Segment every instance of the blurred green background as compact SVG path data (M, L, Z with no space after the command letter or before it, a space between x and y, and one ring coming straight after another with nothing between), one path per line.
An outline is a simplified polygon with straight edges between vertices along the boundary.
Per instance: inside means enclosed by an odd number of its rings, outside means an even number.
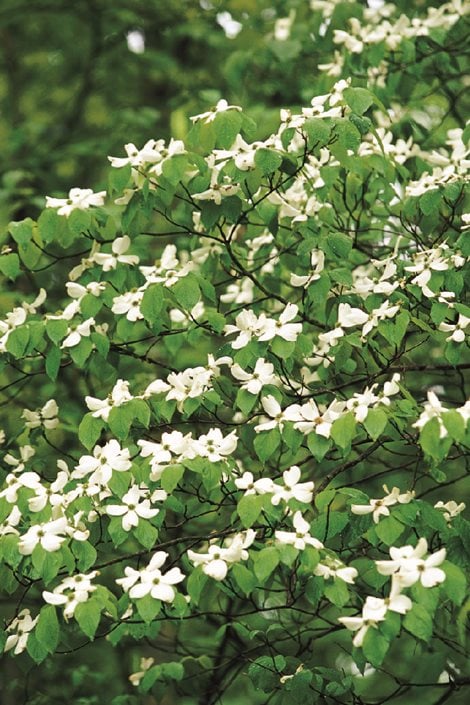
M0 243L8 221L38 216L46 195L61 196L73 186L98 190L106 187L107 155L122 156L124 143L132 142L140 147L148 138L184 138L190 126L189 116L202 112L222 98L245 108L258 124L260 136L276 128L279 108L308 104L312 96L327 91L336 79L318 71L318 63L331 61L334 49L331 29L320 35L321 13L311 11L309 0L74 0L1 0L0 15ZM33 693L27 684L39 679L27 676L32 664L4 659L1 674L2 705L69 703L76 705L104 705L120 694L123 703L156 703L152 697L129 699L128 670L137 670L139 645L113 648L101 639L87 653L58 655L41 666L42 690ZM465 97L458 68L451 80L447 67L430 58L426 68L415 74L401 70L392 76L387 96L405 99L408 110L432 103L428 148L433 148L433 135L459 125L465 113L462 103ZM344 28L358 5L368 5L364 2L343 2L331 25ZM296 12L290 38L280 42L274 35L277 20ZM429 677L443 667L424 647L420 664ZM423 12L428 6L440 7L441 2L399 2L393 3L408 13ZM400 126L404 137L426 128L408 119ZM435 701L436 694L423 687L423 705ZM404 668L414 668L411 654L400 654ZM327 665L334 667L338 654L330 648ZM448 703L464 703L463 694L455 694ZM174 698L160 701L159 705L175 704ZM380 674L372 687L380 691ZM406 697L399 702L411 705Z

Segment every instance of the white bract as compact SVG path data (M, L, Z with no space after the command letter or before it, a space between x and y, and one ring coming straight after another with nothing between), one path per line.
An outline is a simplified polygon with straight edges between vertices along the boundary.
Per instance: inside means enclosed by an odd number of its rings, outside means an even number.
M179 568L175 567L164 573L160 570L168 557L168 553L161 551L157 551L153 556L147 566L140 570L136 570L130 567L125 567L125 577L117 579L116 583L120 585L124 591L129 593L129 596L133 599L138 599L149 595L153 598L170 604L175 599L176 593L174 586L182 581L185 577Z

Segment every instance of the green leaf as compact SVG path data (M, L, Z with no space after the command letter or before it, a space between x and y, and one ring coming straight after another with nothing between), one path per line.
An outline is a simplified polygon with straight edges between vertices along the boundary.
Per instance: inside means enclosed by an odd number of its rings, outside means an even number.
M65 337L67 332L68 326L68 322L64 320L60 319L58 320L48 320L46 324L46 334L54 344L58 345Z
M380 520L378 524L375 527L376 533L380 540L388 546L392 546L398 537L403 533L405 526L391 515Z
M49 350L46 356L45 365L46 373L51 380L55 381L59 372L62 355L60 348L53 346Z
M78 437L81 443L89 450L95 445L101 434L103 426L103 421L101 419L93 417L91 411L83 417L78 428Z
M356 434L356 421L353 412L348 412L334 422L331 428L331 436L335 442L340 448L344 449L350 446L351 442Z
M46 658L48 654L48 650L40 643L36 636L34 632L31 632L28 637L27 644L27 651L30 656L37 664L41 663Z
M328 237L327 243L328 247L333 253L337 257L342 260L347 260L351 251L352 247L352 239L346 235L342 233L331 233Z
M362 648L364 655L371 665L377 668L381 666L388 651L390 644L387 638L383 635L374 627L370 627L367 631L364 640Z
M186 277L180 278L176 284L171 289L178 303L187 311L191 310L200 299L200 288L196 277L189 273Z
M18 359L23 357L28 346L30 335L29 328L26 326L22 326L12 330L7 339L5 349L14 357Z
M466 425L462 415L454 410L449 410L445 412L441 416L444 426L449 434L455 441L460 442L464 441L466 433Z
M375 96L368 90L364 88L353 88L352 87L345 89L343 95L347 103L353 112L359 115L363 115L375 101Z
M279 168L283 160L282 155L275 151L270 149L260 148L255 152L255 164L261 171L263 175L271 174Z
M248 674L256 689L269 693L279 686L280 677L286 664L285 658L282 655L270 656L265 655L258 658L249 665Z
M246 596L250 595L256 586L257 581L253 573L240 563L233 564L231 571L231 575Z
M159 318L159 315L162 309L164 298L163 286L156 284L148 287L145 292L140 307L141 312L146 320L152 325L156 323Z
M262 432L257 435L254 441L254 448L258 457L262 462L273 456L277 449L280 443L280 434L278 429L273 429L267 432Z
M213 123L214 129L218 144L224 149L230 149L241 129L243 117L240 111L232 109L217 113Z
M93 641L95 635L100 622L101 612L101 606L97 600L91 598L86 602L78 604L74 613L74 617L79 625L81 630Z
M142 546L149 549L153 548L156 542L158 535L158 531L150 522L143 519L140 519L137 527L133 531L134 535Z
M77 562L77 566L80 571L85 572L89 570L95 563L97 556L96 548L88 541L72 541L72 550Z
M253 554L254 566L254 571L257 578L263 583L269 575L273 572L279 563L279 554L276 548L272 547L267 547L258 552Z
M375 440L381 435L387 423L387 415L383 409L379 408L369 409L366 419L364 420L363 424L370 437Z
M331 446L331 441L323 436L319 435L312 431L307 437L307 444L310 451L317 462L320 462L324 457L330 448Z
M10 280L14 281L20 273L20 263L18 255L15 253L8 253L4 254L0 254L0 272L7 276Z
M467 580L465 575L461 569L453 563L447 561L440 566L446 572L446 579L443 585L443 589L454 604L458 606L462 604L467 594Z
M307 134L309 147L316 145L319 147L325 146L329 140L331 132L331 128L323 118L309 118L304 122L302 130Z
M238 408L242 411L245 416L248 416L257 402L257 396L252 394L245 389L241 388L237 391L236 400L236 404Z
M264 504L264 500L263 496L255 494L249 494L243 496L238 503L237 507L237 511L242 523L245 528L251 527L255 522L260 514Z
M10 222L8 225L8 230L17 244L23 246L28 244L32 238L33 234L33 227L35 226L35 222L29 217L21 221L15 222Z
M51 605L46 605L41 608L38 621L35 628L35 635L38 641L41 645L48 653L52 653L56 650L59 640L60 630L55 607Z
M171 494L177 486L184 474L184 466L175 464L169 466L164 469L160 479L161 487L169 494Z
M432 418L422 427L419 438L419 442L425 454L439 461L446 453L448 449L445 449L440 436L440 426L439 421L436 417Z
M330 602L340 608L347 604L350 598L349 591L345 582L339 578L335 578L332 582L327 582L324 588L324 595Z
M441 202L441 193L439 188L432 188L426 191L423 195L419 197L419 205L421 210L424 215L429 216L438 215Z
M145 595L144 597L140 598L135 601L137 609L139 614L146 623L150 623L157 615L161 609L161 602L153 598L149 595Z
M427 610L422 606L418 604L414 604L412 608L405 616L403 622L403 626L413 635L426 642L431 638L433 631L433 621L431 616Z

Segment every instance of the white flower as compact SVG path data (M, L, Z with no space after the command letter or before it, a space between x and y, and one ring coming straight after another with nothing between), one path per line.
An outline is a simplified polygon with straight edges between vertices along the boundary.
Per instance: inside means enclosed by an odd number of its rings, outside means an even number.
M445 503L440 499L433 507L443 512L444 517L448 523L449 522L458 515L466 508L466 503L462 502L458 505L453 499Z
M358 575L357 569L353 567L347 567L337 559L329 556L326 556L324 560L315 567L314 571L314 575L325 579L334 578L338 578L349 584L353 584Z
M311 399L303 405L291 405L286 409L285 414L287 419L294 422L294 428L305 434L313 432L326 438L330 437L332 424L343 414L345 406L345 402L334 400L325 411L320 411L313 399Z
M21 417L25 419L25 427L30 429L42 427L49 430L56 428L59 423L58 414L58 405L54 399L49 399L42 408L32 411L24 409Z
M202 569L205 574L214 579L220 581L226 577L229 565L243 560L247 560L249 556L247 549L253 542L256 536L256 532L251 529L246 530L248 531L237 534L232 538L225 541L226 547L220 547L214 544L210 545L207 553L200 554L188 549L187 554L189 559L196 567L202 564Z
M449 324L442 322L439 324L438 329L445 332L449 332L452 334L446 338L446 341L452 341L457 343L461 343L465 341L465 330L470 323L470 319L462 314L459 314L458 320L456 324Z
M224 461L229 456L233 454L237 446L238 440L235 430L224 437L219 428L213 428L206 434L199 437L193 446L196 453L203 457L207 457L210 462Z
M66 517L64 517L44 523L31 526L25 534L21 536L18 546L19 553L23 555L30 555L38 544L47 552L53 552L59 550L62 544L66 539L66 534L68 526Z
M95 321L94 318L89 318L81 323L68 327L65 339L62 341L61 348L67 348L74 347L80 343L82 337L89 337L91 334L91 327L95 325Z
M427 542L425 538L420 538L415 548L409 545L400 548L394 547L390 548L391 561L375 561L378 572L382 575L393 575L395 579L401 587L408 587L419 581L425 587L432 587L444 581L446 577L444 571L437 567L445 560L446 553L446 549L444 548L424 558L428 548Z
M228 110L232 110L241 111L241 107L233 105L229 105L225 99L222 99L217 102L216 106L209 111L190 117L190 120L195 123L195 122L202 121L207 124L213 121L219 113L224 112Z
M101 292L105 290L106 286L104 282L91 282L86 285L82 285L74 281L68 281L66 285L67 294L72 298L81 301L88 293L96 297L100 296Z
M89 410L92 412L92 417L101 418L105 421L108 421L110 412L112 408L122 405L133 398L129 391L129 382L119 379L116 383L111 392L105 400L103 400L88 396L85 397L85 401Z
M145 292L145 288L139 288L113 298L113 304L111 310L113 313L121 315L126 314L127 320L134 322L138 320L142 320L144 317L140 309L140 306Z
M311 253L311 271L309 275L297 275L291 272L290 282L293 287L302 287L307 288L310 284L310 283L319 279L324 268L324 261L325 257L323 251L319 250L313 250Z
M137 485L133 485L124 495L122 499L123 504L120 505L112 504L105 507L107 513L111 516L118 516L122 517L122 526L125 531L130 531L132 527L137 527L139 523L139 518L150 519L156 516L159 512L159 508L151 509L150 500L146 497L147 491L140 489ZM162 498L167 498L165 492Z
M80 479L89 474L88 482L102 485L106 485L112 477L113 471L122 472L131 468L130 451L126 448L121 449L119 442L113 439L102 447L98 445L93 448L93 456L85 455L81 457L72 474L72 478L76 478Z
M175 599L176 593L174 586L184 580L184 576L178 567L173 568L163 574L160 569L167 559L169 554L163 551L157 551L153 556L146 568L138 571L126 566L125 571L126 577L115 580L117 584L121 585L124 591L129 592L129 596L133 599L138 599L148 595L155 599L170 603Z
M386 599L368 596L363 606L361 617L341 617L337 619L350 630L357 632L353 640L353 645L357 648L362 647L366 633L370 627L377 628L378 623L384 620L388 610L401 614L405 614L412 606L412 602L408 597L392 591L390 596Z
M243 382L241 388L247 390L250 394L258 395L265 384L277 385L277 378L274 372L274 367L272 363L266 362L264 358L259 358L256 362L253 372L247 372L237 363L233 364L230 369L231 374L237 379Z
M93 571L88 574L78 574L65 578L52 592L48 591L43 591L42 596L46 603L53 605L64 605L64 617L66 621L73 616L78 605L85 602L89 599L90 595L97 587L90 582L98 575L98 571Z
M20 510L15 504L7 517L0 523L0 537L8 534L12 534L19 535L19 532L16 528L20 521L22 516L22 514Z
M41 484L35 488L35 496L28 498L28 507L33 512L38 512L43 510L48 503L51 507L65 506L67 503L67 499L63 490L69 479L69 475L68 471L61 470L57 475L56 479L47 487Z
M156 660L152 657L147 658L143 657L140 660L139 668L141 669L140 671L133 673L129 676L129 680L132 685L136 687L139 685L142 679L146 673L151 667Z
M231 182L230 177L225 176L221 184L218 181L218 171L214 170L215 175L211 178L211 182L209 188L202 192L194 194L192 194L192 198L200 200L212 200L215 204L220 205L223 198L235 195L240 191L240 184Z
M5 630L8 634L4 648L4 652L14 649L13 653L17 655L21 654L26 648L29 635L32 631L38 620L39 616L32 619L29 609L26 608L21 610L17 616L9 625Z
M263 323L261 333L259 336L259 341L265 341L273 339L276 335L287 341L294 342L302 331L302 323L288 323L295 318L298 312L298 307L294 304L288 303L277 321L270 319L266 319Z
M274 493L276 487L273 481L269 478L260 478L255 481L252 473L247 471L243 473L242 478L238 478L234 481L237 488L245 491L245 495Z
M351 307L349 303L340 303L338 309L338 314L337 312L339 326L346 328L364 324L369 318L370 315L360 309Z
M398 503L405 504L409 503L414 497L414 491L408 492L401 494L399 488L393 487L392 492L389 491L387 486L383 485L384 491L388 493L386 496L381 499L371 499L368 505L363 505L351 504L351 512L358 515L364 515L372 513L374 522L378 523L381 516L389 516L390 514L389 506L392 506Z
M124 145L127 157L122 158L107 156L113 168L121 168L130 164L133 168L143 167L148 164L153 164L161 159L159 146L160 148L161 145L153 139L147 141L141 150L138 150L134 144L130 143Z
M289 420L279 404L273 395L267 395L266 397L262 397L261 402L264 410L272 419L257 425L254 429L256 433L263 431L267 431L278 427L281 431L285 421Z
M440 433L440 438L445 438L448 434L441 417L447 410L445 407L443 407L436 394L432 391L427 392L428 402L424 404L424 409L419 418L412 426L419 429L423 428L432 418L437 418L439 423Z
M112 245L112 253L95 252L91 257L91 261L101 266L103 271L106 272L116 269L118 263L128 264L132 266L139 263L139 257L135 255L129 255L123 254L129 249L131 242L129 236L126 235L115 239Z
M302 516L301 512L298 511L294 514L292 523L296 532L289 532L277 530L275 532L275 537L280 543L293 545L296 549L303 550L308 545L312 546L317 549L323 548L323 543L310 535L310 525Z
M91 206L102 206L106 195L106 191L95 193L90 189L72 188L69 192L68 198L62 199L58 198L46 197L46 208L57 208L59 215L69 216L72 211L77 209L82 210L88 209Z
M256 316L252 310L243 310L236 316L235 325L228 324L224 328L224 334L229 335L233 333L238 333L238 337L231 343L233 349L240 349L246 346L251 340L253 336L257 337L262 331L263 319Z
M301 469L297 466L292 466L290 469L283 472L283 486L275 485L275 493L271 499L271 503L276 506L282 501L288 502L291 498L303 503L311 503L313 496L314 483L312 481L301 483L299 481L301 477Z

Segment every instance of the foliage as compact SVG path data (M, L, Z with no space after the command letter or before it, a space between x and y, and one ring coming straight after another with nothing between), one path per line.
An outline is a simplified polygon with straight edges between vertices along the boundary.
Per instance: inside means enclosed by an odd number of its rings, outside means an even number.
M465 201L468 131L461 122L460 80L465 68L465 9L458 1L400 14L400 6L365 7L355 2L311 1L239 15L245 49L226 58L225 77L277 61L261 91L282 75L284 106L275 125L271 115L257 127L249 113L221 97L170 139L151 139L112 156L102 186L72 188L66 198L48 196L41 214L8 224L0 271L10 285L0 326L1 390L4 400L0 502L0 584L4 599L5 703L17 702L21 669L29 674L24 701L38 705L62 700L61 679L71 666L70 703L172 703L365 703L461 700L470 681L465 661L469 525L461 502L468 461L470 404L466 394L470 308L464 301L468 275L470 217ZM318 78L303 70L292 86L289 79L307 56L317 66ZM261 54L249 41L255 28L263 34ZM93 664L106 653L106 665L101 675ZM257 86L249 80L247 104Z

